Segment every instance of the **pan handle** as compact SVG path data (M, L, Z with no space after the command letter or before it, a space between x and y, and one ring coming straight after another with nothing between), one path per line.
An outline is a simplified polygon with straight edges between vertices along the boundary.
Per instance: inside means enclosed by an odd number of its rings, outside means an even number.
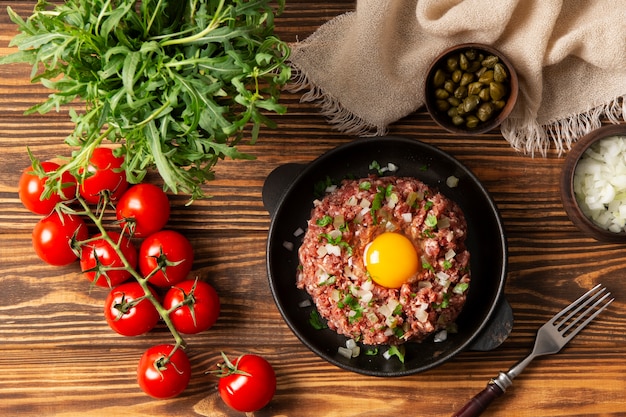
M306 165L298 163L288 163L276 167L265 179L262 190L262 199L265 209L273 216L280 201L289 187L294 181L298 174L303 170Z
M503 295L497 302L496 309L493 314L487 325L467 349L471 351L489 351L495 349L507 339L513 327L514 319L512 308Z

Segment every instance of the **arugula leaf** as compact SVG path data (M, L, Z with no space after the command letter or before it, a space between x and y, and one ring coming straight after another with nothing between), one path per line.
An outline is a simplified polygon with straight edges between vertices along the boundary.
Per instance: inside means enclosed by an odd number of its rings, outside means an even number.
M280 89L290 79L290 68L286 63L290 50L287 44L274 35L274 18L283 11L285 0L69 0L57 5L39 0L30 17L23 19L8 6L9 17L18 27L19 32L10 43L19 50L0 59L0 65L22 62L32 65L31 80L53 90L47 99L29 109L26 113L46 113L78 102L85 106L81 110L69 109L75 130L65 139L68 145L78 147L69 163L50 176L52 184L67 170L76 175L84 169L93 149L106 140L121 145L119 152L127 156L125 168L130 182L138 182L151 169L157 169L169 191L189 193L192 200L206 196L201 186L214 177L214 166L220 159L251 159L255 157L238 151L236 146L244 140L254 145L263 126L271 128L276 126L266 113L284 114L287 108L279 103Z

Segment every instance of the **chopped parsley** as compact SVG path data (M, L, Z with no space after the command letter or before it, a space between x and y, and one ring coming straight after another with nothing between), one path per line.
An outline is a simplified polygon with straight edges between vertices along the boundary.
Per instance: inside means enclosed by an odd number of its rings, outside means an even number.
M319 330L328 328L327 324L326 323L322 318L318 311L316 310L312 310L310 314L309 321L310 324L314 329Z
M370 190L371 188L371 182L369 181L364 181L359 184L359 190L364 191Z
M392 358L390 357L395 356L401 361L399 362L404 363L405 357L405 347L404 345L396 346L394 345L389 348L385 354L386 358Z
M334 220L333 217L329 216L330 215L325 215L324 217L317 219L316 224L321 227L323 227L333 223Z

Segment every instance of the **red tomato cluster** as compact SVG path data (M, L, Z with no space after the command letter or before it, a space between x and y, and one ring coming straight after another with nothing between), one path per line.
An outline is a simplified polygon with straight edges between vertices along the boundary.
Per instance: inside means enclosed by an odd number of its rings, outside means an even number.
M19 196L25 207L34 213L44 215L33 229L33 247L40 258L51 265L64 266L79 260L82 274L95 285L111 289L104 303L104 316L110 328L122 336L137 336L150 332L166 314L178 333L193 334L204 331L213 326L219 316L220 304L218 294L211 285L203 281L188 278L194 259L193 248L188 239L176 231L164 229L170 217L170 203L167 195L160 187L145 183L130 186L123 169L124 157L117 157L110 148L96 148L92 154L85 177L78 181L68 172L63 174L61 193L53 192L44 198L47 174L60 168L55 162L46 162L30 167L23 172L19 185ZM174 345L160 345L149 348L140 360L137 371L138 383L146 393L156 398L168 398L178 395L187 387L191 373L189 361L183 349ZM74 202L78 192L81 199L89 205L98 205L96 211L106 206L100 204L104 194L115 208L119 230L102 232L91 235L87 223ZM59 206L62 201L66 210Z

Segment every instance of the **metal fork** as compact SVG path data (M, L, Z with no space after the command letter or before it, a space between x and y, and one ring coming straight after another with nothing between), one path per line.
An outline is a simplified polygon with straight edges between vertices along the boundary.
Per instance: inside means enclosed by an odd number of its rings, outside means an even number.
M486 388L476 395L461 409L455 413L452 417L470 417L479 416L491 403L495 399L501 396L512 384L512 380L519 375L532 360L539 356L557 353L578 333L607 307L615 298L608 299L611 294L599 283L593 288L558 313L538 330L533 349L529 355L506 372L500 372L496 378L491 379Z

